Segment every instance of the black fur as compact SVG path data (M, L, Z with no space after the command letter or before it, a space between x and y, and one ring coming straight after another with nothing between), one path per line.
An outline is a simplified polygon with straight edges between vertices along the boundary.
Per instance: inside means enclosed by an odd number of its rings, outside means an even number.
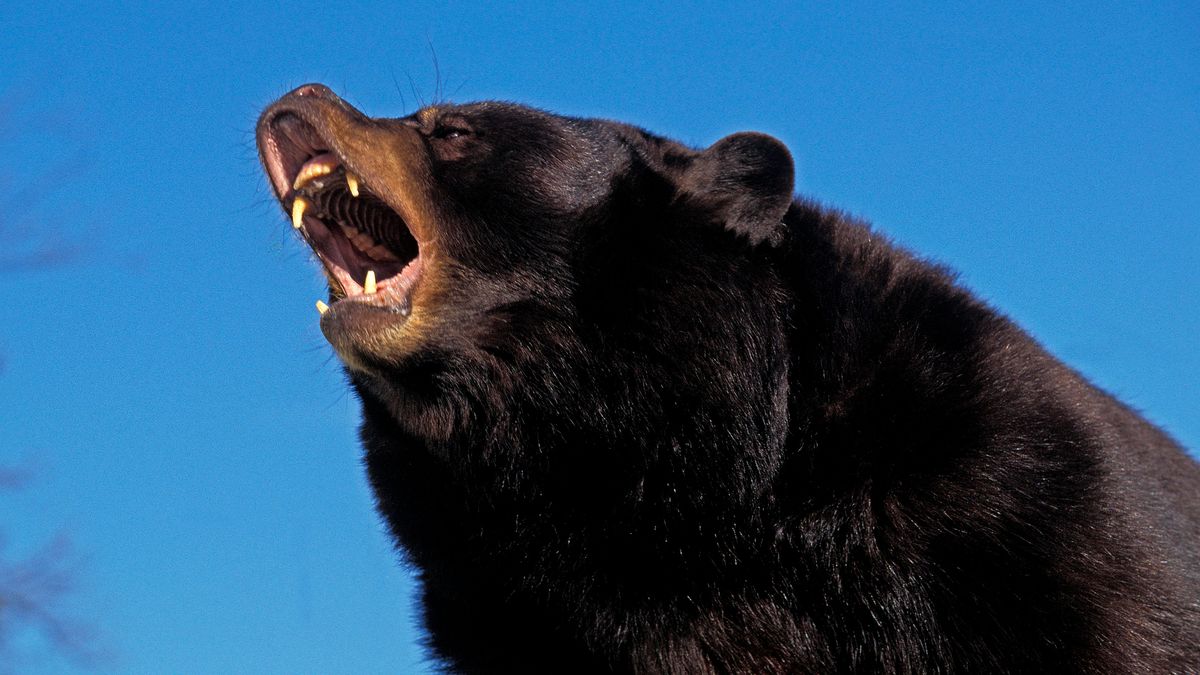
M559 117L513 105L440 106L437 116L469 131L447 145L426 137L444 250L444 288L420 337L389 358L360 359L350 376L363 402L366 463L379 508L420 576L430 645L450 670L467 673L1163 673L1200 671L1200 470L1171 439L1050 355L1013 323L957 285L947 271L914 257L859 222L792 196L792 160L778 140L740 133L699 152L623 124Z

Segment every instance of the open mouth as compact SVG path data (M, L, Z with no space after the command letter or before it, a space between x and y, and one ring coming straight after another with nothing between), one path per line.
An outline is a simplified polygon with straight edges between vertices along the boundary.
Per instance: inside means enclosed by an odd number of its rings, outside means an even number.
M312 124L293 112L281 111L269 121L260 140L264 162L281 202L291 213L293 226L303 237L323 265L331 290L331 303L353 302L395 311L406 316L411 312L412 291L421 269L420 247L405 219L371 190ZM323 313L327 310L322 302L317 306Z

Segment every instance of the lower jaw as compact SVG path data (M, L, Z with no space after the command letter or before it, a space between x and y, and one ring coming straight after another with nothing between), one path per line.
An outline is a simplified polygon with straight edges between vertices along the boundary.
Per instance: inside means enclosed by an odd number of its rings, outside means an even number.
M357 293L334 300L329 306L322 309L319 305L321 330L344 364L351 370L375 377L385 376L416 345L413 318L413 286L419 278L415 273L411 280L396 278L388 285L379 287L375 294Z

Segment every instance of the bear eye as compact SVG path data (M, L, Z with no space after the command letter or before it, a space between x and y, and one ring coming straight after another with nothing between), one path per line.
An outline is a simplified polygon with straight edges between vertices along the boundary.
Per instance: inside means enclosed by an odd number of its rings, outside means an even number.
M440 139L453 139L468 135L470 131L462 127L446 125L439 125L433 132L432 137Z

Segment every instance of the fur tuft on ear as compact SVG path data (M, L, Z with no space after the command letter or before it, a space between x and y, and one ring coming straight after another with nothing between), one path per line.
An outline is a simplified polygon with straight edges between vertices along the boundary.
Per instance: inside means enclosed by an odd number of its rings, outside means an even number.
M681 191L689 204L699 206L715 214L728 229L747 236L753 243L777 243L782 233L782 219L793 199L794 166L791 155L783 143L768 135L752 132L741 132L724 137L699 154L685 172L680 184Z

